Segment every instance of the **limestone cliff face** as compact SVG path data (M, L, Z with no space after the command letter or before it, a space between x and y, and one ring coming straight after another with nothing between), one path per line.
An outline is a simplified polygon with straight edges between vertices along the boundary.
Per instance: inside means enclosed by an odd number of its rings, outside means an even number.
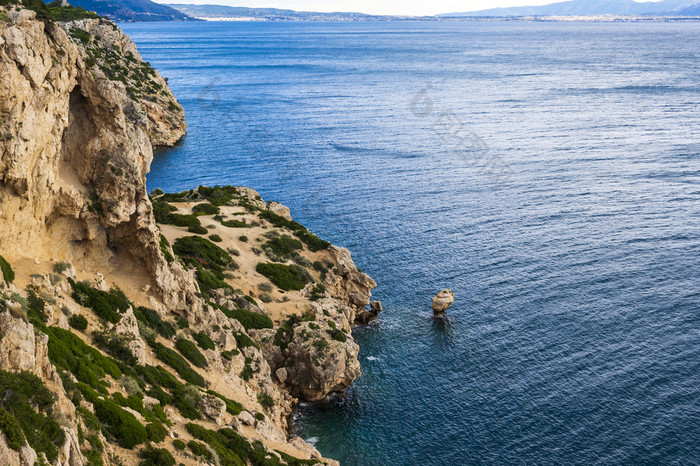
M171 271L158 249L158 237L145 187L145 177L153 157L152 146L174 144L185 132L184 113L161 76L141 59L133 43L110 21L93 19L61 24L36 21L34 11L9 12L10 21L0 22L0 217L0 250L14 252L17 256L41 258L62 257L72 260L79 268L86 262L108 263L116 267L148 270L151 281L167 305L186 306L187 292L182 270Z

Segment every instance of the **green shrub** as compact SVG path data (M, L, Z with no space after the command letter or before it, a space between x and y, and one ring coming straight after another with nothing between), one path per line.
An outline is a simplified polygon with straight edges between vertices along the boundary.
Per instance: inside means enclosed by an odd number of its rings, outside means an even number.
M226 409L230 414L237 415L241 413L243 409L242 404L228 398L212 390L208 390L207 393L214 396L218 397L226 403Z
M162 234L160 234L160 239L159 244L161 252L168 263L172 263L174 260L174 258L169 249L170 244L169 243L166 237Z
M286 291L303 289L306 284L313 281L313 279L307 270L297 265L289 265L273 263L259 263L256 267L256 271L269 279L275 285L279 288Z
M300 230L295 232L295 235L303 241L309 248L312 252L316 252L327 249L331 243L327 241L322 240L312 233L307 230Z
M238 191L235 187L227 186L217 186L212 188L203 186L198 187L198 193L205 198L209 200L210 203L216 206L220 206L225 205L231 201L232 201L233 197L239 195Z
M178 318L176 324L177 322L177 327L180 329L184 329L189 328L189 322L184 318Z
M272 294L265 292L259 296L260 300L264 303L271 303L273 300Z
M174 439L173 441L173 445L175 449L179 450L183 450L187 447L186 446L185 442L179 439Z
M164 194L163 190L159 188L155 188L150 194L150 196L154 197L156 196L160 196Z
M45 323L48 321L48 317L45 313L45 301L36 295L33 290L30 290L27 299L27 316L29 321L40 328L43 328Z
M175 459L167 449L163 448L156 448L150 445L139 451L138 455L142 460L139 464L139 466L174 466L176 462Z
M192 209L192 213L198 216L207 215L215 215L219 214L220 209L216 206L209 203L203 203L195 205Z
M220 272L231 268L235 263L230 255L224 250L205 238L192 236L178 238L175 242L173 248L174 252L189 263L201 265L211 270Z
M275 405L274 399L268 394L266 393L260 393L256 396L258 401L262 407L268 410L274 407Z
M102 400L98 398L94 402L95 414L105 428L116 440L121 447L129 449L147 440L147 433L145 427L138 421L134 415L124 410L118 405L112 401L108 400Z
M188 232L198 234L207 234L208 230L204 227L200 225L193 225L188 227Z
M239 237L239 241L244 242L248 242L248 237L244 235L240 236Z
M336 329L331 329L333 330L328 330L328 332L331 336L332 339L338 341L342 342L346 342L347 341L347 337L345 333L340 330Z
M198 404L200 397L199 392L194 389L181 384L171 389L171 391L173 398L173 403L179 410L183 417L194 420L201 419L201 413Z
M73 314L69 319L69 323L70 327L80 331L84 331L87 327L88 323L86 318L79 314Z
M52 394L38 377L29 372L15 373L0 371L0 406L2 410L0 414L0 428L6 435L9 446L14 449L21 447L24 438L37 453L44 452L51 463L57 458L58 447L62 446L65 440L65 434L59 425L51 416L55 400Z
M136 318L150 328L154 329L156 331L162 336L167 339L171 338L175 335L176 331L172 324L162 320L159 314L155 310L141 306L134 310L134 314Z
M127 343L128 341L126 337L103 332L96 331L91 334L95 345L115 358L125 363L129 366L133 366L137 364L137 360Z
M329 345L328 341L324 339L316 339L312 344L315 348L321 351L325 350Z
M322 283L318 283L316 284L315 284L311 291L310 300L312 301L316 301L324 297L326 293L326 289L324 285Z
M160 343L148 341L153 349L157 358L173 368L184 380L198 386L204 386L204 381L203 377L190 367L186 360L176 352L171 349L166 347Z
M69 282L73 289L72 298L78 303L93 310L97 316L111 323L117 323L121 318L121 313L125 312L132 304L126 297L122 291L114 287L108 292L96 290L84 283L75 281L69 278Z
M239 308L232 310L226 308L222 306L217 306L226 316L238 320L243 325L246 330L254 329L273 328L273 322L269 317Z
M216 344L214 342L207 334L203 332L198 332L200 333L193 334L193 337L197 343L200 348L205 349L213 350L216 348Z
M55 263L53 269L55 273L59 274L66 270L70 268L70 263L61 261Z
M0 405L0 432L5 434L8 446L14 450L19 451L25 440L25 436L19 423L12 414L11 414Z
M216 234L213 234L209 236L209 239L214 242L222 242L223 240L220 235Z
M268 292L268 293L273 291L273 287L271 284L267 283L261 283L258 285L258 289L263 292Z
M153 442L158 443L162 442L166 438L167 432L166 428L159 422L152 422L146 425L146 430L148 439Z
M232 219L234 220L225 220L221 217L219 215L218 219L216 216L215 219L217 220L224 226L230 228L245 228L249 226L245 221L238 220Z
M207 297L211 290L222 289L232 289L232 287L223 280L223 274L219 277L215 272L211 272L206 270L199 266L195 274L195 278L199 286L201 292Z
M208 450L204 444L191 440L187 445L194 455L197 456L202 457L208 460L212 458L211 452Z
M263 248L271 259L280 261L288 259L295 251L302 250L303 246L301 242L290 237L286 236L279 236L266 241L262 246Z
M261 421L265 419L265 415L263 413L257 412L256 412L254 416L257 420Z
M62 369L71 373L80 381L92 387L97 387L100 380L107 374L117 380L122 374L120 368L114 361L104 356L96 349L86 344L77 336L71 332L57 327L47 327L45 332L49 335L48 350L48 357L58 370Z
M176 343L175 346L177 350L196 366L202 368L207 367L207 362L206 358L197 348L194 343L190 341L183 338L179 338Z

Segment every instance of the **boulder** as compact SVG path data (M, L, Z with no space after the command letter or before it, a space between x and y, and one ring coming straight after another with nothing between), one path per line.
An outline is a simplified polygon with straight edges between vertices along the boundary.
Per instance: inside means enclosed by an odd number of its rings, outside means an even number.
M288 220L292 220L290 209L282 204L273 201L268 204L268 210L275 214L280 216Z
M433 312L437 315L443 314L454 302L454 293L449 289L439 291L433 298L432 305Z
M382 306L380 301L370 301L370 310L363 309L357 312L355 322L359 324L366 324L377 317L382 310Z
M199 407L201 411L205 416L213 421L218 425L223 425L223 418L226 411L226 403L221 399L215 396L204 395L200 400Z
M255 423L255 419L251 413L247 411L242 411L237 417L240 422L245 425L251 426Z

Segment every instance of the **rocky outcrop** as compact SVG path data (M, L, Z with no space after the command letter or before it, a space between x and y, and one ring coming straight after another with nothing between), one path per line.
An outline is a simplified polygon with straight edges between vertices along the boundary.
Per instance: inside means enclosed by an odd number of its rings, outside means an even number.
M443 314L453 303L455 299L454 294L451 290L447 289L442 290L435 294L432 301L432 308L435 314L438 315Z
M375 281L356 267L351 257L350 251L344 248L331 245L329 248L333 263L333 267L326 276L325 285L330 292L332 296L339 298L358 309L361 309L370 304L371 290L377 286Z
M0 22L0 123L0 223L0 250L21 252L26 257L48 258L59 256L76 264L97 263L147 270L165 305L187 307L195 290L180 267L170 268L160 252L158 235L145 187L145 175L150 167L153 145L172 144L185 133L184 114L161 76L141 59L133 43L112 22L94 19L62 24L37 21L32 10L13 12L11 23ZM133 88L132 75L143 84Z

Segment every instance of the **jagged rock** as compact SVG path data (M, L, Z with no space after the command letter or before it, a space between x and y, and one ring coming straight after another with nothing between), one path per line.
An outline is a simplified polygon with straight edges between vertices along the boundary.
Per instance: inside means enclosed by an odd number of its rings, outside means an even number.
M22 466L34 466L38 459L39 458L35 450L29 446L26 442L20 449L19 456L20 462L18 463ZM47 464L44 456L44 460L43 464Z
M288 377L287 370L283 367L281 367L275 371L275 374L280 383L284 384Z
M6 440L5 435L0 435L0 464L5 465L12 465L19 464L20 461L19 456L19 452L14 450L9 447Z
M148 363L147 346L140 334L139 330L138 321L134 315L132 307L129 307L122 316L119 322L114 325L112 329L116 334L128 336L127 337L129 341L127 345L137 360L138 364L143 365Z
M91 284L92 288L105 292L108 292L110 288L106 281L105 280L104 275L100 273L96 273L96 277Z
M443 313L453 304L454 300L454 293L448 289L439 291L433 298L432 303L432 308L435 314L438 315Z
M313 459L320 459L323 457L318 450L314 447L305 441L300 437L292 437L289 441L289 443L301 451L306 453Z
M158 399L151 397L147 395L144 395L142 401L145 407L150 408L156 405L160 404L160 402Z
M36 347L35 334L33 326L21 319L12 317L8 312L0 313L0 369L7 371L14 372L30 371L37 374Z
M363 309L357 312L357 315L354 321L361 324L366 324L377 317L382 310L382 306L380 301L371 301L370 304L370 310Z
M90 46L114 52L124 67L139 66L141 59L133 42L109 21L88 19L70 23L46 23L33 19L34 11L7 11L10 23L0 22L0 71L0 109L7 132L0 142L0 197L2 201L0 239L3 249L21 251L24 256L45 259L47 254L77 263L108 263L116 253L124 265L148 270L159 297L168 305L182 310L194 303L195 284L178 264L169 266L160 252L158 231L153 221L151 205L146 192L145 177L153 157L152 146L173 144L185 133L184 114L161 76L155 71L149 71L149 79L161 90L153 101L148 99L132 100L122 82L106 78L101 67L87 65L88 52L81 41L72 39L67 32L79 26L94 38ZM130 113L142 115L141 119L130 117ZM126 59L129 54L133 57L133 65Z
M286 383L292 394L308 401L317 401L323 399L330 393L345 390L361 373L360 365L357 359L359 348L350 335L345 334L340 330L346 341L339 341L330 337L328 331L329 327L327 322L321 321L314 322L303 322L294 327L294 336L288 347L289 358L295 362L286 368L288 376Z
M247 411L242 411L237 417L239 421L245 425L251 426L255 423L255 419L251 413Z
M255 431L259 434L265 439L276 442L286 442L286 434L278 427L273 423L270 420L266 415L262 420L256 420L255 425Z
M222 425L224 415L226 412L226 403L218 397L205 395L199 400L199 408L205 416L213 421L218 425Z
M290 209L282 204L274 201L268 204L268 210L275 214L280 216L288 220L292 221L291 213Z
M334 262L333 268L326 274L325 285L332 295L343 299L358 308L362 308L370 303L371 290L376 287L376 282L356 267L351 257L350 251L346 249L331 245L328 250L330 252Z
M65 441L60 453L64 460L64 464L68 466L82 466L85 462L80 449L80 443L77 434L73 429L69 429L65 427L61 427L65 434Z
M75 280L77 275L76 274L76 270L72 263L68 262L65 262L66 266L60 273L64 276Z

